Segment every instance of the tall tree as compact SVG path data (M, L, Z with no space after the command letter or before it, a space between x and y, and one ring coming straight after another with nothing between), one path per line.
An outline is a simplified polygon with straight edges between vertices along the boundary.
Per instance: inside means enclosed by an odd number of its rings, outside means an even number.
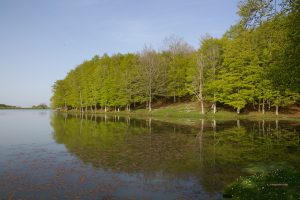
M190 93L194 95L200 104L201 110L201 114L203 114L205 113L204 106L204 79L205 57L202 52L198 52L194 54L193 62L192 63L193 67L191 69L190 67L189 75L187 79L188 80L187 85L187 89Z
M165 69L163 69L161 58L153 49L149 47L145 47L139 56L140 58L140 63L138 71L140 80L140 84L143 85L144 92L146 95L148 99L148 108L150 112L152 109L152 105L153 97L156 95L164 95L166 91L166 73Z
M215 84L214 84L217 79L217 74L219 73L221 66L221 41L210 36L207 36L202 39L201 44L200 51L203 53L205 61L206 69L205 78L207 83L206 83L205 87L206 99L211 102L212 102L213 113L216 113L217 109L218 93L218 91Z
M189 65L189 60L194 50L192 47L181 38L174 35L172 35L164 40L165 49L164 52L163 56L164 56L167 62L168 74L168 94L169 96L173 96L173 101L176 102L176 97L181 97L187 95L187 92L185 88L185 84L187 73L187 69Z

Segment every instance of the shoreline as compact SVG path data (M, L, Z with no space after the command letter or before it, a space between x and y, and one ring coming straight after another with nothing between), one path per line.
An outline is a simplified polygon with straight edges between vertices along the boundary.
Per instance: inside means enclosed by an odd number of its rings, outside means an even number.
M185 125L194 125L198 124L203 120L210 120L208 121L216 120L220 121L243 120L249 120L253 121L258 120L264 120L273 121L277 120L282 121L291 121L300 122L300 117L290 116L287 114L279 114L277 117L275 113L267 112L264 114L256 112L253 112L245 114L241 114L237 115L236 113L225 111L220 111L215 114L211 113L205 114L203 115L199 113L176 113L176 110L172 110L167 113L163 112L159 109L155 109L150 112L144 109L139 110L130 111L122 111L116 112L112 111L106 112L102 111L92 112L91 111L85 112L81 112L74 110L64 111L60 110L55 112L61 113L65 113L73 115L95 115L102 116L100 115L127 117L132 117L140 119L147 119L151 118L151 119L165 122L174 123Z

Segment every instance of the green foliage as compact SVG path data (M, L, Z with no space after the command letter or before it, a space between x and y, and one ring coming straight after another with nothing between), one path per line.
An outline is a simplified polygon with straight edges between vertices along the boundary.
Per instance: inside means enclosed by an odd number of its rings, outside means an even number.
M270 199L279 200L284 199L291 200L300 198L299 189L300 178L300 174L298 171L291 169L286 169L276 169L269 171L261 173L257 173L251 176L241 177L235 181L235 182L225 189L225 196L231 197L231 199L251 199L255 200L264 199ZM283 184L283 186L276 186L276 184Z
M42 103L41 104L32 106L33 109L47 109L48 107L46 104Z

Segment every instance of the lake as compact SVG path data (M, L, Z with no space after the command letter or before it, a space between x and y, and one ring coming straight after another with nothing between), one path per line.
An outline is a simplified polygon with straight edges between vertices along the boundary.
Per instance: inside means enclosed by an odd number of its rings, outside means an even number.
M229 121L202 120L196 125L191 126L161 122L153 119L139 119L117 116L73 115L61 114L46 110L0 110L0 199L132 199L222 199L222 192L226 186L241 176L247 176L250 169L260 166L285 166L300 170L300 122L278 121L249 121L245 120Z

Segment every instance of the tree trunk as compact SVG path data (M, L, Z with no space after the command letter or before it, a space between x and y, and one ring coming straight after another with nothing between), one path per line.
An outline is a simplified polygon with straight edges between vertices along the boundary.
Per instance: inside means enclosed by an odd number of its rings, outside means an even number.
M80 93L80 112L82 112L82 99L81 90Z
M216 106L216 102L214 102L213 105L213 113L215 114L217 110Z
M213 110L214 115L215 114L217 110L216 103L216 95L214 93L214 97Z
M148 86L150 87L148 87L149 91L148 89L149 95L149 99L148 106L150 113L152 109L151 107L152 99L152 79L150 78Z
M265 114L265 99L263 99L262 106L262 114Z
M276 104L276 114L278 117L279 111L278 113L279 108L278 104L277 106Z
M198 60L198 71L199 75L198 80L199 81L198 84L198 99L200 100L201 108L201 114L204 114L204 108L203 95L204 79L204 60L203 56L200 56Z
M204 115L204 104L202 99L200 102L201 110L201 114Z
M150 96L149 100L149 104L148 105L150 113L152 110L151 104L152 98Z
M203 116L205 112L204 109L204 104L202 95L202 91L201 92L200 101L201 109L201 113ZM202 88L200 89L202 90Z
M237 108L237 114L240 114L240 108Z
M176 101L176 97L174 92L173 99L174 104Z

